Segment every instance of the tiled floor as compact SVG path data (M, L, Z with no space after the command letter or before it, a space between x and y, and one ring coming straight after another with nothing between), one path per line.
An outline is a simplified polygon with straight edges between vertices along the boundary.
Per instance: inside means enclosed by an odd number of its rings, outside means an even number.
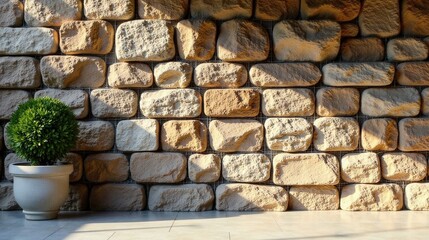
M164 239L204 239L270 239L274 240L287 239L338 239L342 238L369 239L429 239L429 212L413 212L409 211L391 212L351 212L341 211L319 212L220 212L213 211L196 213L133 212L95 212L75 213L69 212L61 213L60 218L56 220L35 222L24 220L24 216L20 211L10 212L0 212L0 240L22 239L35 240L42 239L57 240L62 239L107 240L147 239L151 240Z

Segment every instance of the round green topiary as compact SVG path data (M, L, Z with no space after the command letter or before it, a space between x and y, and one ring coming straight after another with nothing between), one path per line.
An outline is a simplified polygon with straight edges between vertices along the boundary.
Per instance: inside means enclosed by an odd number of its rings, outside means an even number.
M30 100L20 105L13 115L6 129L8 139L8 143L18 156L28 161L33 165L52 165L65 156L70 149L75 146L78 132L78 125L70 108L57 99L45 97Z

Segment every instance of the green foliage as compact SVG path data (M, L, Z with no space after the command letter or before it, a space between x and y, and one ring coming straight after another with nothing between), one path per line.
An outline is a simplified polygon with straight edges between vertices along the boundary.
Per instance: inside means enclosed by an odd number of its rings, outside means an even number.
M58 100L47 97L30 100L20 105L12 116L7 128L8 143L18 156L28 161L33 165L53 165L58 160L64 157L71 148L75 146L78 132L78 125L70 108Z

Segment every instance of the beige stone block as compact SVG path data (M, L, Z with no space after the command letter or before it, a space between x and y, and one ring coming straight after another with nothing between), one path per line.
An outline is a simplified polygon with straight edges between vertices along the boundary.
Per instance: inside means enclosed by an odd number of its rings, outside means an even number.
M289 195L289 206L291 210L303 210L316 211L337 210L339 207L339 194L338 189L334 186L294 186L290 188Z
M254 183L267 181L270 177L271 165L270 159L264 154L255 153L253 154L239 154L225 155L222 160L222 175L225 180L232 182L241 182Z
M81 155L74 153L69 153L64 157L64 161L69 163L73 165L73 171L70 175L69 177L69 181L70 183L77 182L82 178L83 172L83 160L81 156Z
M90 209L94 211L140 211L144 209L146 205L146 199L145 190L144 186L136 184L104 184L102 185L97 185L93 186L90 195Z
M422 101L422 113L427 116L429 115L429 88L424 88L426 89L423 89L421 93Z
M224 61L238 62L253 61L262 61L268 58L270 46L269 36L266 30L260 25L255 22L252 22L247 20L243 20L235 19L237 20L232 20L222 23L217 41L217 54L218 58Z
M349 153L344 155L341 159L341 178L345 181L351 183L378 183L381 178L380 162L376 153L370 152L366 152L362 153Z
M359 26L357 24L351 23L343 23L339 26L341 26L341 37L345 38L346 37L356 37L359 33Z
M80 20L82 16L82 0L63 0L59 1L45 0L26 0L24 7L24 14L25 22L30 26L53 26L58 27L62 24L66 22L76 20Z
M404 199L406 208L410 210L419 211L425 211L429 210L429 183L411 183L406 185Z
M315 103L314 96L313 92L309 89L299 88L285 88L281 89L268 89L263 91L262 98L262 111L265 116L285 116L289 117L298 116L313 116L315 109Z
M105 151L109 150L113 147L114 141L114 128L112 123L105 121L86 121L88 122L78 121L79 128L79 132L76 145L75 150L80 151Z
M108 85L114 88L147 88L153 85L153 76L152 71L147 64L139 63L133 63L121 62L119 63L115 63L109 66L107 73Z
M384 62L372 62L370 63L331 63L324 65L322 69L323 73L323 84L331 86L342 86L340 87L349 86L385 86L390 85L393 81L395 74L395 68L393 64Z
M190 11L192 18L211 18L217 20L227 20L235 18L250 18L252 15L252 0L214 0L210 1L200 0L190 0Z
M6 27L4 28L0 28L0 39L10 39L7 41L0 41L0 55L40 55L53 54L57 51L58 47L58 34L56 30L48 28L37 27L29 28L14 28Z
M300 87L312 86L318 83L322 76L321 72L317 66L311 63L259 63L252 66L249 72L250 76L250 80L253 85L260 87Z
M406 63L401 63L396 66L396 70L397 74L396 78L398 83L402 85L415 86L429 86L429 62L404 62Z
M145 19L154 19L175 20L179 20L185 17L186 12L187 14L188 4L189 0L177 0L173 1L169 0L137 0L138 8L138 14L140 18Z
M72 111L75 117L79 119L85 118L88 114L89 110L89 100L88 93L82 90L70 90L48 89L44 89L36 92L34 96L36 98L45 97L49 97L54 98L59 100L69 107Z
M177 23L176 28L176 39L178 52L181 58L185 60L202 61L210 60L213 56L215 51L216 35L216 26L214 22L207 20L193 20L187 19L181 21Z
M304 19L329 19L340 22L350 21L356 18L359 14L361 6L361 1L359 0L305 0L301 0L301 17Z
M216 209L222 211L286 211L288 204L288 192L283 188L278 186L258 185L234 183L222 184L216 188Z
M207 127L201 121L195 120L171 120L166 122L162 125L161 132L161 146L164 151L183 151L202 152L206 150L207 146Z
M242 64L222 62L223 63L202 63L197 66L194 71L194 79L195 85L200 87L211 88L217 87L236 88L243 86L246 83L248 75L246 67Z
M255 18L265 21L276 21L282 19L293 19L297 18L299 14L300 2L299 0L256 0L255 11Z
M212 120L209 125L210 139L211 148L216 151L223 152L253 152L258 151L262 148L263 142L263 125L259 122L255 120Z
M105 80L106 65L103 59L97 57L63 56L46 56L41 59L40 65L43 81L46 86L54 88L95 88L100 87L104 84Z
M119 182L124 181L128 179L128 174L129 168L128 161L125 155L118 153L101 153L99 154L92 154L86 157L84 162L85 174L86 179L91 182L101 183L104 182Z
M298 21L282 21L276 24L273 29L274 54L277 59L281 61L307 61L320 62L332 60L337 56L340 47L341 29L339 24L335 22L326 20L316 21L296 20Z
M429 118L404 118L398 122L399 130L399 140L398 149L401 151L429 151Z
M155 151L158 149L159 145L158 141L159 137L159 125L157 120L151 119L138 119L136 120L125 120L121 121L117 124L116 131L116 146L118 150L127 152L144 151Z
M163 61L171 59L175 56L174 33L174 29L171 23L164 20L135 20L121 23L116 30L115 45L116 56L119 61Z
M365 121L362 125L362 146L365 150L374 151L392 151L397 148L398 140L398 130L397 125L395 120L388 118L380 118L376 119L370 119Z
M11 118L13 113L18 109L19 105L31 99L31 95L29 92L21 90L0 90L0 119L4 119L3 120Z
M293 152L306 151L310 146L313 136L313 128L311 123L307 120L303 118L269 118L264 122L265 132L265 140L267 145L269 149L274 150L289 152Z
M142 113L145 117L152 118L190 118L197 117L201 114L202 108L202 98L199 92L195 90L191 89L172 89L170 90L159 90L145 91L141 94L140 103L140 109Z
M22 2L18 0L1 0L0 3L0 27L12 27L21 26L23 22L23 9L24 7Z
M394 153L384 153L381 159L381 163L382 175L384 179L395 181L418 181L422 180L426 177L428 172L427 167L427 160L423 154L417 153L405 153L398 152Z
M340 88L326 87L318 90L316 96L316 100L317 104L316 107L316 111L319 116L329 117L338 116L352 116L357 114L359 110L359 101L360 95L358 90L354 88Z
M415 116L419 114L420 110L421 100L420 95L417 89L413 88L370 88L363 91L362 95L361 108L361 112L366 115L374 117L392 116L395 117L404 117Z
M388 61L416 61L425 60L428 56L428 47L425 42L419 39L413 38L395 38L397 39L392 39L388 41L386 49Z
M401 28L400 23L400 14L399 1L395 0L368 0L363 2L362 8L359 17L359 25L362 36L376 36L381 38L385 38L394 36L400 33Z
M88 210L88 195L89 195L87 186L83 184L71 184L69 187L69 195L65 202L61 207L60 210L63 211L84 211Z
M187 88L190 83L192 79L192 75L193 69L191 64L183 62L166 62L155 65L154 72L155 82L158 87L165 88Z
M403 33L406 35L418 36L423 37L429 35L429 30L427 27L429 23L429 1L425 0L403 0L402 2L401 11L402 15L401 16L402 21Z
M260 95L258 90L252 89L211 89L204 92L204 112L206 116L213 117L253 117L259 115L260 105Z
M134 116L137 112L138 104L138 97L135 91L131 90L115 89L110 89L107 88L103 89L95 89L91 91L90 97L92 114L96 117L101 118L125 118Z
M313 143L315 148L319 151L351 151L357 149L359 140L359 125L356 119L348 117L322 117L315 120L313 124L314 128Z
M209 185L203 184L186 184L182 185L156 185L151 187L150 190L148 200L148 206L149 210L154 211L175 211L186 212L205 211L212 210L215 196L212 189Z
M355 184L347 185L342 188L341 195L340 206L342 210L357 211L397 211L402 209L403 205L403 192L401 187L397 184L390 184Z
M9 168L10 164L24 162L28 162L24 159L20 158L17 154L13 153L8 153L4 159L4 178L5 176L6 180L13 181L13 177L11 173L9 172Z
M0 88L10 88L33 89L39 87L41 83L41 76L39 68L39 62L37 59L30 57L0 57Z
M134 17L135 0L108 0L110 1L102 0L84 0L84 14L86 18L91 19L117 20L128 20Z
M380 61L384 60L384 45L383 41L379 38L367 37L369 38L355 38L347 39L342 42L341 49L341 57L343 61L362 62L371 62Z
M0 182L0 210L3 211L17 210L21 209L15 199L13 191L13 184L8 182Z
M186 158L183 154L179 153L159 152L160 153L152 152L146 153L132 153L130 161L131 178L135 181L139 183L176 183L182 181L186 178Z
M188 175L190 180L194 182L201 183L207 182L207 183L211 182L215 182L219 179L221 170L221 161L220 157L215 154L193 154L189 156L188 163Z

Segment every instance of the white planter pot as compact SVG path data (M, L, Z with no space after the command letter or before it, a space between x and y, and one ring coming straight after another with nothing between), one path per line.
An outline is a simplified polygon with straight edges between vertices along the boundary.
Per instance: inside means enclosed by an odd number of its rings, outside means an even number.
M69 190L69 176L73 170L73 166L70 164L65 165L43 166L31 166L27 163L17 163L9 165L9 172L14 176L14 195L17 202L23 210L26 220L44 220L57 218L58 213L60 208L68 196Z

